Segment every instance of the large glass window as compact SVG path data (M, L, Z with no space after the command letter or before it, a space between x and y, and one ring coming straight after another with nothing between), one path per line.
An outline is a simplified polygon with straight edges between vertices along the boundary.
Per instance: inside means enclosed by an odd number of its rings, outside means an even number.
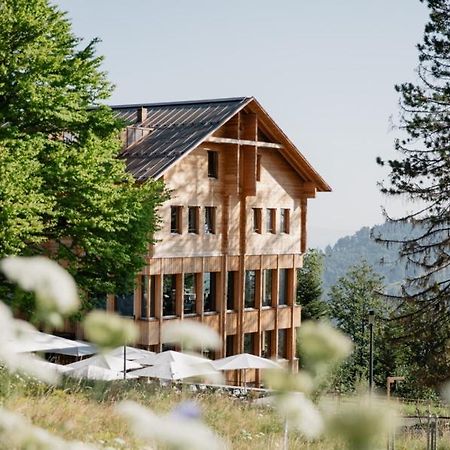
M140 280L141 278L141 287L140 291L141 299L140 297L141 311L141 318L147 318L148 312L148 291L149 277L145 275L141 275Z
M237 278L237 272L235 271L228 271L227 274L227 310L234 310L235 308L234 302L235 296L235 285Z
M117 294L115 298L115 311L120 315L124 316L133 317L134 315L134 292L133 291L123 294Z
M278 332L278 353L277 351L278 358L283 359L287 359L287 329L279 329Z
M280 269L279 272L279 305L287 305L288 297L288 269Z
M196 277L194 273L186 273L184 276L184 314L196 314Z
M198 234L199 232L199 209L201 208L194 206L190 206L188 209L188 232Z
M218 153L215 151L208 151L208 177L213 178L218 178Z
M264 279L264 288L262 302L262 306L271 306L272 304L272 284L273 270L269 269L265 269L263 273Z
M216 311L216 290L217 272L205 272L203 275L203 290L204 308L204 312L209 312Z
M176 315L176 311L175 307L176 303L176 275L163 275L163 316L171 316Z
M180 234L181 232L181 222L182 207L180 206L171 206L171 233L175 233Z
M245 273L245 308L255 308L256 296L255 294L256 290L256 270L246 270Z
M255 333L248 333L244 334L244 353L254 354L255 342Z
M216 232L216 207L205 207L205 218L204 229L206 234L215 234Z
M235 354L235 347L236 335L227 335L226 338L226 357L231 356Z

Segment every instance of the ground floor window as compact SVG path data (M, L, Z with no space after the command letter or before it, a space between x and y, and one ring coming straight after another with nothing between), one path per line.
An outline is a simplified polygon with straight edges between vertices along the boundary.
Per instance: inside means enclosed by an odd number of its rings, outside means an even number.
M133 317L134 315L134 291L123 294L117 294L115 297L115 312L120 315L124 316Z
M278 331L278 350L277 354L279 359L286 359L288 358L287 351L287 336L288 330L286 329L281 329L279 330Z
M262 332L262 338L261 351L262 357L267 358L271 358L273 355L272 349L273 349L272 339L273 337L273 330L266 330Z
M172 275L163 275L163 316L171 316L176 315L176 275L170 274Z
M140 291L141 300L140 298L141 308L141 318L146 319L148 316L148 304L149 296L148 298L149 282L149 277L145 275L141 275L140 278L141 282Z
M231 356L235 354L236 336L237 335L227 335L226 338L226 357Z
M248 333L244 334L244 353L254 354L255 344L255 333Z
M184 301L184 314L196 314L196 275L193 273L185 273L184 276L184 295L183 293Z
M203 290L204 308L204 312L211 312L216 311L216 296L217 276L217 272L205 272L203 275Z

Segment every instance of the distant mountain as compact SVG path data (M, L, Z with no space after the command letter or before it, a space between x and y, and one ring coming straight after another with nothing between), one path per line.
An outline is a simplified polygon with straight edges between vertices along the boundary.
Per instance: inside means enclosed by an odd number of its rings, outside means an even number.
M344 276L350 267L365 261L379 274L384 277L384 282L388 291L393 292L397 291L401 281L406 277L414 274L412 268L407 268L404 261L399 260L398 252L399 246L391 243L388 247L375 241L372 236L381 236L392 239L400 239L417 233L409 224L403 224L387 223L370 228L363 227L353 235L344 237L338 240L335 245L326 247L325 252L323 281L324 297L326 298L330 288L335 284L340 277Z

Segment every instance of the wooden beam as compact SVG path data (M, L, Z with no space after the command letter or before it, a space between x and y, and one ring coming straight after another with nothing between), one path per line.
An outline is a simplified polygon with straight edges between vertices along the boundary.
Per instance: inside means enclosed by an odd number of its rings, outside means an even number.
M264 148L269 148L282 149L283 145L275 143L266 142L250 140L239 139L225 138L211 136L211 137L207 138L205 142L215 143L220 144L236 144L244 146L255 146L261 148L266 147Z

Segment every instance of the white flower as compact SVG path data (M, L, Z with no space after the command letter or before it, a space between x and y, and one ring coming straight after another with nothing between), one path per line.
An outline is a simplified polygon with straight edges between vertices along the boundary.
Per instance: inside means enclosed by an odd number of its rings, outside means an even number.
M184 321L170 322L164 324L162 331L162 343L173 343L180 344L185 349L199 349L203 348L214 349L220 349L221 345L221 340L217 332L208 326L192 320L182 320Z
M393 431L397 425L398 421L398 417L396 411L386 402L370 396L363 396L352 402L340 404L338 411L334 411L330 407L327 419L327 428L330 434L341 440L345 441L349 450L371 450L380 446L384 443L389 432Z
M35 426L28 420L18 414L10 412L4 409L0 409L0 440L3 448L12 448L42 450L94 450L98 447L75 441L68 441L56 436L41 428Z
M159 416L134 402L129 401L125 401L118 404L116 408L119 414L126 418L135 433L139 438L164 444L174 449L181 450L205 450L226 449L225 444L207 427L199 420L187 417L181 414L174 414L167 416Z
M334 365L340 362L350 355L353 345L350 339L343 333L325 322L320 322L306 321L300 328L298 336L298 342L300 349L300 354L303 359L306 368L316 373L319 373L330 369Z
M104 312L105 311L96 310L89 313L86 317L84 323L85 334L88 339L104 349L109 349L135 342L139 335L138 327L129 319L121 317L116 314Z
M44 257L35 256L33 257L9 257L0 261L0 268L9 280L16 282L24 291L34 292L36 297L37 306L42 318L52 325L59 326L63 323L60 315L67 315L77 310L79 306L79 300L76 285L71 275L59 265L55 262Z
M295 429L304 435L306 439L311 440L315 439L322 434L324 427L324 423L320 412L313 402L306 398L303 393L295 392L279 395L274 397L274 403L280 415L286 418L290 429Z

